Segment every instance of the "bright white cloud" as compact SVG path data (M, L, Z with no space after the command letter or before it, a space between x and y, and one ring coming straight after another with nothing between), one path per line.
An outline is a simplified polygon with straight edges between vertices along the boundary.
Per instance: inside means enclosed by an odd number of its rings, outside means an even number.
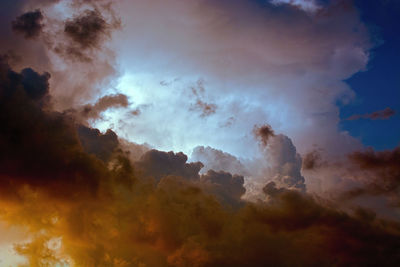
M301 153L308 151L315 144L332 153L344 153L359 145L357 141L337 129L338 115L337 101L348 101L352 96L352 90L342 81L366 66L370 44L368 34L355 8L350 5L336 5L325 7L316 15L288 5L278 12L271 3L261 6L251 2L238 0L226 2L204 1L167 1L154 0L121 3L117 8L121 16L124 27L115 37L113 47L121 70L126 73L119 85L119 90L131 96L134 106L142 108L139 117L120 112L112 121L114 128L121 135L137 142L147 142L159 149L183 151L187 153L197 145L211 146L241 157L252 157L258 148L250 132L255 124L269 123L278 132L288 135ZM216 105L216 111L203 117L196 106L197 97L192 92L191 87L196 86L199 79L203 81L204 91L200 97L201 102ZM304 6L313 2L303 1Z

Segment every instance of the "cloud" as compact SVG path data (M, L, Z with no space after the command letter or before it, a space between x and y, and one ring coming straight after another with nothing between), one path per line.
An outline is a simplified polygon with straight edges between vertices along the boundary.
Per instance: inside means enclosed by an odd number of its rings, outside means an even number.
M331 204L299 190L301 161L289 137L278 134L270 138L264 152L271 153L271 173L279 176L263 188L269 201L252 203L242 200L245 190L243 176L211 170L200 176L199 171L203 165L199 162L188 163L186 154L153 150L146 151L137 162L130 161L122 149L118 149L117 136L111 131L102 134L98 130L79 126L73 116L52 110L49 90L40 90L41 94L28 95L29 87L46 86L44 75L31 70L32 83L23 83L24 73L13 71L4 61L1 65L0 118L0 148L4 152L0 158L0 217L3 222L24 229L26 239L17 241L15 251L25 258L28 265L67 264L72 266L93 265L134 266L138 265L159 266L206 266L325 265L335 264L340 265L394 265L399 259L399 223L381 219L368 210L358 209L352 214L335 208L335 203ZM354 155L362 168L384 170L387 166L396 167L396 153ZM233 157L219 151L205 149L220 160L235 161ZM39 105L41 98L50 97L48 104Z
M202 117L206 117L211 115L215 113L217 109L217 106L214 104L209 104L198 99L195 104L191 107L191 110L195 110L200 111L201 114L199 115Z
M0 133L2 141L1 148L5 156L0 157L2 183L6 184L10 183L9 177L13 177L13 184L17 186L24 184L41 187L45 184L50 184L43 190L59 190L64 187L63 182L68 179L68 186L74 187L78 183L92 192L96 190L98 182L104 170L98 163L83 152L72 119L57 112L50 111L48 80L51 76L47 73L39 74L31 69L25 69L18 73L10 69L6 63L2 62L1 67L1 91L0 95L1 109L1 121L2 129ZM79 172L88 177L80 184L79 179L75 174ZM12 189L5 190L13 193Z
M41 32L43 27L42 23L41 23L43 19L43 15L40 10L34 10L36 11L31 11L23 14L18 17L13 21L12 22L12 29L16 32L22 34L25 38L29 39L31 38L35 38L40 35Z
M118 89L138 100L140 104L152 104L155 108L147 110L147 114L140 118L134 117L122 120L121 127L121 135L139 137L141 142L147 142L160 149L189 152L197 145L209 146L229 153L237 157L251 158L259 150L250 133L254 125L261 125L266 121L277 131L290 137L300 153L304 154L316 144L331 155L343 154L361 147L361 143L347 133L338 130L339 117L337 111L337 103L349 103L355 96L350 87L343 81L355 73L365 68L373 42L366 27L361 20L357 9L352 3L344 1L331 1L314 12L310 12L291 4L274 4L269 1L194 1L188 2L151 0L151 9L146 1L136 1L132 4L120 2L115 6L121 16L124 28L114 36L115 49L119 63L126 72L125 79ZM200 79L206 89L199 106L214 104L218 109L210 116L196 118L186 110L196 106L197 99L188 97L185 89ZM167 86L160 85L160 81L171 81L177 77L181 79ZM141 124L142 119L154 122L150 124ZM158 125L158 130L152 130L153 123ZM197 95L202 92L196 84ZM187 128L184 134L178 129ZM226 131L219 130L227 124ZM165 117L172 118L165 124ZM171 17L180 17L176 20L170 20ZM201 114L200 106L196 111Z
M122 94L116 94L112 95L107 95L102 97L98 99L96 103L92 104L88 104L84 106L78 111L83 118L88 119L96 119L100 118L101 113L105 111L110 108L117 107L128 107L129 103L128 98L126 95ZM134 112L137 110L133 111Z
M109 129L106 133L102 134L98 129L89 128L85 126L79 125L78 128L78 136L83 148L87 153L96 155L99 158L105 161L109 160L112 154L117 148L119 145L118 137L113 131Z
M201 182L205 184L206 190L211 192L219 198L221 202L226 203L232 205L236 205L240 202L242 197L246 191L244 184L244 177L239 175L233 175L229 173L221 171L217 172L210 169L207 173L201 176Z
M388 198L390 203L395 206L400 206L400 200L398 196L398 191L400 187L400 148L398 146L392 150L380 151L375 151L371 149L368 149L364 151L358 151L349 155L349 159L352 165L351 167L350 167L354 177L360 181L363 185L349 190L343 194L345 198L351 199L357 197L368 195L377 196L381 195Z
M54 51L67 58L84 62L88 62L92 61L96 50L101 50L103 43L110 38L112 30L119 27L118 23L114 20L109 22L105 19L100 11L96 9L87 9L71 19L67 19L64 24L64 33L67 38L66 42L56 44Z
M266 147L267 157L268 163L270 164L269 171L269 177L276 183L281 187L289 188L293 189L297 189L304 192L306 188L305 184L305 180L301 173L302 160L300 155L297 153L296 148L293 144L290 138L284 135L280 134L271 138L270 144Z
M354 120L363 119L380 120L384 120L388 119L396 114L396 112L392 109L388 107L383 110L377 111L371 113L361 114L355 114L347 118L346 120Z
M147 152L141 157L139 161L135 162L135 167L145 176L149 176L154 178L158 181L164 176L171 175L180 176L190 180L199 180L199 172L203 165L202 163L198 162L190 163L186 163L188 159L186 155L181 152L175 153L171 151L169 152L158 151L153 149Z
M272 0L271 3L278 5L285 4L289 4L300 8L305 10L306 11L313 12L317 11L320 7L315 0Z
M169 146L190 134L196 138L188 141L193 146L204 144L194 150L191 160L182 152L167 152L123 140L114 130L102 131L82 123L79 114L63 110L90 107L89 118L96 118L109 107L126 107L130 96L101 90L115 70L115 61L104 42L109 36L101 21L111 25L113 15L108 1L79 1L63 6L66 17L60 15L49 2L30 2L33 8L40 7L46 20L53 22L43 25L41 37L34 42L14 45L22 60L13 67L2 59L0 63L0 215L0 221L23 233L14 240L14 250L26 259L25 265L115 266L230 266L395 265L399 260L399 223L382 218L369 209L350 207L335 199L307 193L301 166L315 166L315 154L302 160L296 144L319 142L338 146L347 140L336 132L334 100L350 90L339 81L365 66L368 46L363 28L352 5L340 3L311 14L291 5L275 5L244 1L220 1L168 2L155 1L135 1L133 8L118 9L140 24L128 24L135 42L122 42L131 46L126 61L137 63L144 72L151 70L164 77L148 78L163 88L144 86L149 94L142 96L149 108L139 116L134 116L138 139L147 130ZM398 167L398 149L380 152L364 151L351 154L347 165L329 165L338 176L350 170L364 195L385 195L396 201ZM193 97L217 105L219 110L207 118L207 124L187 112ZM59 44L80 49L90 60L68 59L52 50ZM183 92L203 74L208 89L202 93L202 82L188 98ZM260 201L249 201L244 197L251 189L246 182L256 180ZM28 6L23 2L14 2L12 20ZM191 76L164 86L158 83L184 74ZM257 128L259 147L252 133L253 125L261 125L271 119L271 125ZM17 38L11 37L2 43L2 49L10 47ZM167 131L165 125L177 129L177 136ZM71 23L73 29L67 34L64 22ZM322 109L323 118L311 114ZM235 143L230 151L221 149ZM222 147L213 148L211 140ZM220 127L228 119L232 124ZM294 132L294 141L286 135ZM314 101L322 95L323 102ZM135 82L132 91L138 90ZM94 40L84 39L92 35Z
M200 79L197 82L196 86L191 86L191 90L197 101L193 104L191 104L189 110L191 111L195 111L200 112L200 117L204 118L216 113L217 109L217 105L216 105L212 103L208 103L203 100L205 92L204 81ZM165 82L161 84L161 85L166 86Z
M318 150L314 150L310 152L309 152L302 157L302 169L307 170L312 170L317 168L321 166L321 164L323 164L321 156L321 152Z
M199 146L194 148L192 153L190 157L191 161L200 161L205 165L202 169L203 172L207 172L209 170L220 171L224 171L241 175L245 175L249 172L246 169L244 164L234 156L220 150L215 149L208 146L207 147Z
M275 136L274 132L271 127L270 125L266 124L267 125L260 126L256 126L253 128L253 132L254 134L260 141L263 146L267 146L269 138Z
M102 36L107 35L107 24L98 11L90 10L86 10L84 13L77 17L72 20L66 20L64 30L65 34L84 49L98 46Z

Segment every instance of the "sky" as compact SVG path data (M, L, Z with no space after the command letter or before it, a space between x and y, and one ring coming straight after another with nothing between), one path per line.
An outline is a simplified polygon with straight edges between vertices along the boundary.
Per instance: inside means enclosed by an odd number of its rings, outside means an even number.
M355 74L347 80L348 83L357 95L357 99L350 105L341 107L341 118L345 118L355 113L361 114L370 113L376 110L383 110L388 107L398 111L399 107L400 81L398 77L400 72L400 68L397 62L400 54L396 51L400 44L399 35L399 29L395 26L398 20L397 16L400 6L397 1L359 1L355 3L360 9L362 21L371 27L375 38L379 40L379 44L375 48L370 51L371 57L366 71ZM354 136L362 140L363 144L373 147L380 150L387 149L399 145L400 127L399 116L395 115L388 120L376 121L360 120L354 121L341 121L341 127L347 130Z
M7 0L0 3L0 190L0 266L267 266L365 266L397 266L400 260L400 114L399 18L400 4L394 0L369 1L347 0L189 0L71 0Z

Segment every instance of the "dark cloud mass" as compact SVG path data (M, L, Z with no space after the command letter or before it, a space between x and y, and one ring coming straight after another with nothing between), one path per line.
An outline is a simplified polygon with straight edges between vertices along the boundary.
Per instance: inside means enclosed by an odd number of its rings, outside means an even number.
M384 120L388 119L396 114L395 110L392 109L388 107L383 110L376 111L371 113L361 114L357 114L350 116L347 120L369 119L374 120Z
M51 99L46 104L37 104L48 95L48 75L39 74L33 70L18 72L11 70L6 63L1 64L0 81L0 172L1 194L0 194L1 219L15 226L27 227L32 236L29 240L23 240L14 246L16 252L26 257L30 266L53 266L66 263L72 266L363 266L363 265L395 266L400 259L400 224L365 215L370 213L358 212L355 217L318 202L313 196L279 187L273 181L264 188L270 202L251 203L241 199L245 192L244 177L226 172L209 170L206 174L199 175L202 162L187 163L187 156L182 153L148 150L137 162L132 162L117 148L121 146L114 132L108 131L104 135L97 130L77 125L73 116L51 110ZM276 163L285 167L277 173L283 177L299 175L296 170L302 165L297 160L289 138L276 134L268 146L284 150L275 152L283 156ZM365 168L384 169L387 164L391 169L397 166L397 154L357 154L352 157ZM61 251L50 245L60 238ZM298 162L291 168L289 162Z
M23 14L18 17L13 21L12 22L12 29L16 32L22 34L25 38L30 39L32 39L40 35L41 32L43 27L42 21L43 19L43 15L41 11L40 10L37 10L29 12Z
M216 172L210 169L207 173L201 176L201 181L206 184L206 186L212 193L218 197L220 197L222 202L225 202L231 204L235 204L241 201L241 197L243 196L246 191L244 187L244 177L237 175L233 175L227 172L220 171Z
M113 131L109 129L104 135L97 129L93 129L79 124L78 129L78 133L79 139L84 149L88 153L93 154L104 161L108 161L114 151L115 151L119 144L117 136Z
M65 34L73 40L77 44L83 49L97 47L100 41L104 36L109 34L108 29L109 25L107 23L98 11L92 10L86 10L83 14L71 20L66 21L64 30Z
M184 177L190 180L195 180L199 179L199 172L203 165L203 164L199 162L191 163L186 163L188 159L186 155L181 152L177 153L171 152L173 151L167 152L158 151L153 149L147 152L135 163L135 167L146 176L152 177L159 181L163 176L174 175Z
M99 2L101 9L99 9L96 1L87 1L87 4L92 7L83 11L79 14L70 19L68 19L64 22L63 37L59 36L54 41L55 44L53 48L55 52L67 59L90 63L97 60L98 54L94 53L101 51L106 40L110 39L112 30L120 27L118 20L112 16L113 12L110 5L103 5ZM84 3L80 3L77 1L74 3L78 6L85 6ZM112 17L110 18L105 18L106 14Z
M347 198L351 198L368 195L379 196L379 195L387 197L393 206L400 207L400 199L399 195L400 185L400 146L392 150L382 151L377 152L371 149L364 151L355 152L349 155L349 159L352 164L351 172L364 184L362 187L354 188L348 191L343 195Z

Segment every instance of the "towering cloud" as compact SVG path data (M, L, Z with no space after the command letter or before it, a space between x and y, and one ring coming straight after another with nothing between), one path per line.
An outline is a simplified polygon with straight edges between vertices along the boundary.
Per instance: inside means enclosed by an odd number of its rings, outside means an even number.
M286 136L280 134L271 139L271 142L267 148L267 159L270 166L269 170L270 176L276 183L282 187L294 189L298 189L305 192L305 180L301 173L302 160L291 140Z

